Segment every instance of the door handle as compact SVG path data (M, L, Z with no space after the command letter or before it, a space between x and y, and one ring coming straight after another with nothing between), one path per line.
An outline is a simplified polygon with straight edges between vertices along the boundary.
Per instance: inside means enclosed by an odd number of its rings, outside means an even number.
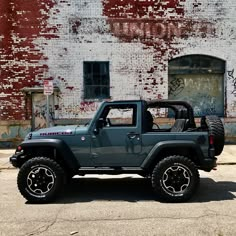
M128 133L127 135L129 139L133 139L137 138L139 140L140 133L139 135L139 133L131 132L132 133Z

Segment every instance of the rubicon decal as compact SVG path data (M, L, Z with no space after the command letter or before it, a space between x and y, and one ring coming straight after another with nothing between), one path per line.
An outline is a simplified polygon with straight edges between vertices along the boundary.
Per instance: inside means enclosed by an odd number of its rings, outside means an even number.
M41 133L40 132L40 136L44 136L53 135L51 136L58 135L73 135L72 131L65 131L63 132L51 132L45 133L47 132Z

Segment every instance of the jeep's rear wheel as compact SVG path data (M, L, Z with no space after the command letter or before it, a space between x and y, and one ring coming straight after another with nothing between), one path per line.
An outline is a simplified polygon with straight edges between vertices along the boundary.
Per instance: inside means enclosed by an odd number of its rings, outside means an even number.
M49 202L55 199L62 188L65 180L65 176L64 171L58 163L51 159L44 157L35 157L26 162L21 168L19 172L17 180L18 188L20 192L29 202L36 203L44 203Z
M152 185L158 197L162 200L169 202L181 202L186 201L192 197L198 186L199 182L199 173L193 162L187 158L182 156L171 156L164 159L157 164L153 171L152 178Z

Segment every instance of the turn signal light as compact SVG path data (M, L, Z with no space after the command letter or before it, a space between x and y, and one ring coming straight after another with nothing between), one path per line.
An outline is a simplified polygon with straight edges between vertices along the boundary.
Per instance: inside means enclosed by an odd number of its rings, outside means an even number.
M21 145L20 147L19 145L17 148L17 151L21 151L22 149Z

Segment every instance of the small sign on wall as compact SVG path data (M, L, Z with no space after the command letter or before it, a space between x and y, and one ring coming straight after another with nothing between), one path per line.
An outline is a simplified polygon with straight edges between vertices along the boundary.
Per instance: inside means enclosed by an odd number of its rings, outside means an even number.
M44 80L44 95L52 95L53 93L53 81L51 80Z

